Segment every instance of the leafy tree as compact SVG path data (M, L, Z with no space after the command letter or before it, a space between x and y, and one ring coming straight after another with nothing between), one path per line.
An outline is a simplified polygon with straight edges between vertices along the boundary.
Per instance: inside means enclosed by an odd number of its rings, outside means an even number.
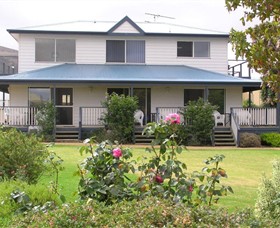
M239 7L243 7L245 11L241 20L244 26L249 22L255 20L259 20L259 24L247 28L243 31L238 31L232 28L230 35L231 42L236 53L237 58L240 57L245 57L250 65L254 70L262 75L263 86L267 86L276 92L280 90L280 24L279 26L280 18L280 1L270 0L226 0L226 6L229 11L234 11Z

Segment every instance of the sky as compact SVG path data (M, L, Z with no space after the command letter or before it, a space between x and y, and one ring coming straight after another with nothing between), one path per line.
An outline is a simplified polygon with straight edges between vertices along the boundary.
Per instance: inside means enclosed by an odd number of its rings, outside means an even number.
M18 49L17 43L9 34L6 30L24 27L73 21L84 20L93 20L120 21L123 17L128 16L135 22L150 21L166 22L176 24L226 32L230 32L230 28L242 29L240 19L243 14L243 10L239 10L229 13L225 6L225 0L0 0L0 46L10 47L8 48ZM160 15L162 16L154 18L146 13ZM171 17L175 19L168 19L164 17Z

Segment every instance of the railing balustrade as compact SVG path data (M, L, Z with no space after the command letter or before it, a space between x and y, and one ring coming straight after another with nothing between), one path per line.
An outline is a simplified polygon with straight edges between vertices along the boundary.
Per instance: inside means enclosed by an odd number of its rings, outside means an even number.
M175 113L180 114L180 111L184 108L182 107L157 107L156 110L156 117L157 115L156 121L159 122L165 119L166 116L172 113ZM180 115L181 119L182 122L183 120L183 115Z
M80 121L83 127L84 126L97 126L101 125L101 120L104 114L107 111L106 108L102 107L80 107Z
M232 113L230 113L234 116L236 123L240 126L276 126L276 108L232 108Z
M231 118L235 118L236 126L276 126L276 108L231 108ZM0 107L0 125L19 126L32 126L37 125L36 116L38 109L34 107L16 106L7 106L3 107ZM102 107L80 107L80 122L82 126L100 126L102 117L106 112L106 108ZM179 114L183 107L156 107L156 113L151 114L151 121L156 121L158 122L165 119L166 116L171 113L177 113ZM181 120L183 123L183 117L181 114Z
M36 117L37 111L38 113L38 108L33 107L15 106L6 106L4 107L0 107L0 124L2 125L15 126L32 126L37 125Z

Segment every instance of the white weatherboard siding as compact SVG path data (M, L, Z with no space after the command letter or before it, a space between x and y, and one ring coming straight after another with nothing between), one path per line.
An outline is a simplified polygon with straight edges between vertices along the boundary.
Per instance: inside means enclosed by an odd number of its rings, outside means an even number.
M133 27L130 23L126 21L114 30L113 33L139 33L138 30Z
M28 86L26 85L11 85L9 86L10 100L10 106L28 106Z
M76 63L79 64L104 64L106 61L106 40L104 36L99 36L95 37L91 36L79 36L76 40Z
M154 37L132 36L104 36L82 35L51 35L39 34L35 35L29 34L20 34L19 51L19 72L23 72L61 64L62 62L57 63L41 62L35 62L35 38L75 39L76 39L76 63L81 64L106 64L106 39L123 40L146 40L146 64L163 65L186 65L216 72L227 74L227 38L203 38L191 37L187 39L180 37ZM210 58L199 58L177 57L177 41L210 41Z
M226 90L226 113L230 113L230 107L242 107L242 87L227 87Z
M165 86L163 87L155 87L151 88L151 112L154 113L156 112L156 107L181 107L183 106L184 96L184 89L181 87L173 87Z

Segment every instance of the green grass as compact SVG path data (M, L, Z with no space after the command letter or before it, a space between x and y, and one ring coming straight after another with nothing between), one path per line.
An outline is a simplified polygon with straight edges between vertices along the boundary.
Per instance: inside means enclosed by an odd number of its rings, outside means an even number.
M200 171L206 165L202 162L207 158L219 154L224 154L226 158L220 165L227 171L228 178L221 181L226 185L230 185L234 189L234 194L230 194L226 197L221 198L218 205L226 207L231 211L237 209L249 207L253 207L257 196L257 189L263 172L269 176L271 175L272 167L271 162L276 159L280 159L280 150L271 148L249 149L232 148L227 149L221 148L196 148L192 147L182 153L180 156L181 161L187 164L189 172L196 170ZM77 193L79 177L72 174L77 170L77 166L86 156L81 156L79 152L80 146L59 145L55 145L51 150L55 151L64 161L65 170L60 173L59 183L62 188L61 193L66 196L67 201L72 201L78 198ZM148 155L144 148L137 147L133 147L132 150L135 159L143 155ZM49 181L53 179L52 177L43 177L40 182L48 185Z

